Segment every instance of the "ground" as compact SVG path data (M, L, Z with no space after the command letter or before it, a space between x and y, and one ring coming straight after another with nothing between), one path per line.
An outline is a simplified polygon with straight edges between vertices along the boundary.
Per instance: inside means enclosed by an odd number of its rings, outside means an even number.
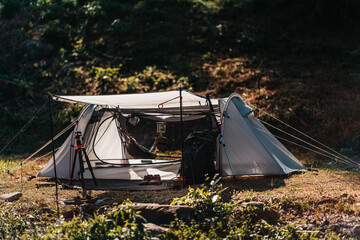
M223 201L233 201L235 205L245 201L260 201L280 212L280 223L292 223L303 231L318 231L322 234L330 231L340 235L335 238L345 238L349 237L354 227L360 220L360 173L356 171L340 170L340 166L328 165L324 165L285 177L275 177L243 179L226 179L221 182L226 189L223 195ZM20 169L11 173L7 172L21 161L12 159L12 161L0 160L1 169L0 178L0 194L19 191L23 192L23 197L15 203L1 203L12 206L24 215L35 214L36 218L55 222L55 215L45 216L43 212L48 208L56 213L55 187L48 187L36 188L35 182L45 181L49 179L37 179L27 180L32 176L36 174L46 162L46 160L25 166L21 174ZM186 195L188 188L178 190L169 190L150 192L102 191L91 191L92 197L104 199L109 202L122 202L128 199L132 202L138 202L170 204L174 198ZM60 212L63 213L73 209L73 207L64 205L60 202L80 195L80 191L74 190L59 190ZM308 157L302 161L309 161Z

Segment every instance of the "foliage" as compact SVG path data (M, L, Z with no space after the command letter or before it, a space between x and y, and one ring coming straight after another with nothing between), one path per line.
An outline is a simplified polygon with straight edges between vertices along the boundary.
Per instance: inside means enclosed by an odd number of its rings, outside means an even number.
M134 76L128 77L125 82L126 84L126 92L135 92L136 90L145 91L154 91L176 89L180 87L186 88L191 90L188 78L186 77L178 77L174 75L167 71L163 71L159 70L155 67L146 67L142 72L138 73L136 72Z
M70 221L66 222L61 218L57 221L55 225L50 225L42 219L43 222L39 222L34 216L28 213L25 217L20 214L17 206L2 205L0 209L0 235L1 239L74 239L85 239L83 240L93 239L150 239L150 235L144 228L145 219L140 216L131 205L128 200L122 204L106 210L100 214L95 214L94 218L83 219L76 217Z
M317 239L317 234L312 233L310 234L300 232L293 224L279 225L271 225L264 220L256 220L256 213L252 207L242 208L233 204L232 202L227 203L221 201L221 194L225 189L220 185L215 185L209 188L205 187L195 189L190 187L187 196L179 198L175 198L171 204L175 205L179 204L183 204L191 206L195 208L195 219L189 222L177 219L171 226L171 231L162 236L163 239L265 239Z
M121 205L112 209L104 214L96 215L92 218L86 220L82 220L78 217L75 218L68 222L63 222L58 226L51 229L52 233L47 235L44 239L85 239L83 240L92 239L149 239L149 233L145 231L143 224L146 220L136 213L133 207L129 205L129 202L126 202Z
M121 73L120 75L121 64L120 66L115 68L107 67L109 68L96 67L92 67L91 72L91 79L88 80L94 83L95 84L93 84L95 88L95 92L98 92L110 94L119 93L120 85L120 79Z
M18 239L22 238L24 239L37 237L39 228L33 223L34 218L32 215L25 217L21 216L18 212L15 211L14 206L9 207L2 204L0 210L0 239L11 239L18 238Z

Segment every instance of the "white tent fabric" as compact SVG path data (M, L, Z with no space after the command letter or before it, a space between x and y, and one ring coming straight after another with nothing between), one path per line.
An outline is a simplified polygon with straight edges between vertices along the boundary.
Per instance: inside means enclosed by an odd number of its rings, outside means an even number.
M221 143L218 163L221 170L221 176L228 176L261 175L277 175L286 174L303 169L305 168L260 122L254 115L249 107L239 94L234 94L230 96L222 110L222 126L221 133L225 144L225 148Z
M55 157L56 163L57 177L61 179L69 179L71 174L72 164L73 159L75 154L73 146L75 144L74 133L77 131L84 132L92 115L96 106L91 105L84 108L80 115L74 130L68 137L57 152L56 151ZM55 177L53 163L53 159L52 158L43 168L38 175L40 177ZM79 172L79 165L77 160L76 163L74 172Z
M58 178L63 179L70 179L74 158L75 132L80 131L83 135L83 146L89 158L96 179L142 180L145 175L152 174L152 175L159 174L163 180L169 180L175 178L179 172L180 162L175 160L156 160L148 159L144 160L134 159L129 160L121 137L118 130L118 123L112 112L104 110L102 107L98 107L94 105L89 105L83 110L73 131L55 154L57 174ZM53 159L51 159L40 172L37 176L41 177L55 177L53 165ZM78 180L80 177L79 173L80 169L78 157L75 164L73 180ZM92 179L90 171L86 163L84 161L84 179Z
M141 180L147 175L154 175L159 174L162 180L170 180L176 177L179 171L180 167L180 162L178 161L169 162L168 160L143 160L137 159L135 160L130 160L131 164L132 165L120 167L114 167L94 168L94 175L99 179L111 179L134 180ZM85 171L84 178L87 179L91 179L92 177L89 171ZM144 164L143 161L150 162L152 164Z
M179 109L179 98L180 94L179 91L167 91L163 92L142 93L134 94L105 95L89 96L91 95L83 96L53 96L54 100L72 103L79 103L99 105L105 105L114 107L118 107L123 110L124 109L136 110L139 109L157 109L155 110L164 109L169 109L174 108ZM208 110L208 106L206 104L206 98L189 92L185 90L182 90L182 96L183 100L182 103L184 109L188 108L199 109L206 108L204 109ZM217 106L217 100L213 98L212 103L215 106Z

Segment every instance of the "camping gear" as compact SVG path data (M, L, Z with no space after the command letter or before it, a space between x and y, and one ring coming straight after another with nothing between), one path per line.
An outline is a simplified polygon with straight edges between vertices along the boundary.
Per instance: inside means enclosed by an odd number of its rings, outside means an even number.
M155 145L158 147L163 147L167 146L168 142L168 140L163 134L167 133L166 132L166 122L156 122L157 126L157 130L158 136L156 136L155 141Z
M127 132L124 122L129 116L136 116L160 122L180 122L180 135L183 140L183 121L199 119L210 116L212 112L216 114L216 119L221 126L221 137L217 143L216 169L220 172L220 176L269 175L276 175L287 174L305 168L256 118L252 110L239 94L234 94L225 99L209 99L214 109L210 109L205 97L199 96L184 90L153 93L127 94L95 96L53 96L54 100L71 103L78 103L87 104L80 115L73 131L55 154L57 174L60 179L69 179L71 174L71 167L74 163L74 141L73 134L77 131L83 132L83 147L87 154L97 180L104 179L134 180L142 181L145 175L159 175L162 180L170 180L178 177L180 166L185 164L186 159L193 159L181 168L180 176L189 175L188 181L196 182L202 180L200 176L203 172L195 171L200 165L204 166L212 162L199 162L191 155L191 151L185 154L187 146L182 140L182 153L183 159L154 159L144 151L138 155L139 159L130 159L129 155L137 155L139 149L143 150ZM54 177L54 166L49 161L37 176L43 177ZM202 144L208 141L196 136L193 145L201 147L197 151L199 156L206 153L202 150ZM92 179L89 168L85 166L84 179ZM75 173L79 172L80 165L77 160L74 168ZM136 145L136 152L131 150L130 144ZM76 175L73 179L79 179L80 175ZM211 172L211 167L205 167Z
M161 178L159 174L157 174L153 176L151 180L150 180L148 184L151 185L160 185L161 183Z
M139 185L145 185L149 184L150 180L154 179L153 178L153 175L147 175L145 176L144 177L144 178L140 183Z
M82 188L85 189L85 184L83 174L85 171L83 158L82 156L84 155L87 165L88 168L90 172L95 185L97 185L96 179L90 162L85 150L84 149L82 146L82 142L81 139L82 135L81 132L76 132L75 134L76 146L75 151L72 168L71 169L70 182L70 186L73 179L76 161L76 159L78 159L80 167L80 179L82 184Z
M183 157L184 161L184 175L186 180L186 184L190 185L193 184L199 184L205 182L205 175L208 175L211 179L215 173L214 159L215 155L216 133L207 130L205 131L197 131L190 133L184 142L184 153Z

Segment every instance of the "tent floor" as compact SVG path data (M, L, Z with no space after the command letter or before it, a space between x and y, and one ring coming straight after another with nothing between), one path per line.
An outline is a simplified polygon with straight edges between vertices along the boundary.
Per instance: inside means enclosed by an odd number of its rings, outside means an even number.
M160 190L171 189L172 188L171 184L167 181L162 181L161 185L139 185L141 181L142 180L125 180L103 179L97 179L97 185L96 187L93 181L94 180L86 179L85 182L85 188L88 190L109 190L130 191L155 191ZM75 181L74 180L73 185L80 187L81 187L81 182L79 181Z

